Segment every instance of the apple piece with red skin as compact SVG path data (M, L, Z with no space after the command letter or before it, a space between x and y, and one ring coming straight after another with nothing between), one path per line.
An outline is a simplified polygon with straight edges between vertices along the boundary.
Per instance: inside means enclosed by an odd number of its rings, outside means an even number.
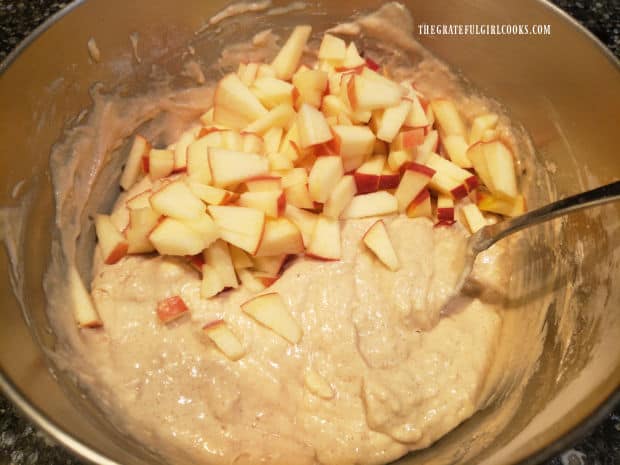
M510 199L516 198L518 194L514 156L506 145L502 141L496 140L495 141L483 143L484 151L488 173L492 181L489 188L494 195L501 198Z
M454 102L448 99L435 99L430 103L437 123L444 136L451 135L458 135L466 137L466 126L455 105Z
M290 80L298 67L305 47L312 31L311 26L307 25L295 26L291 34L272 62L271 67L275 71L276 77L283 80Z
M204 239L197 231L186 224L183 221L172 218L164 218L157 224L149 234L148 238L160 255L171 255L175 256L196 255L204 249L205 243Z
M379 185L379 190L387 190L396 189L400 183L401 177L400 173L397 171L392 171L388 164L384 168L380 178Z
M396 271L400 266L398 258L391 241L384 223L383 220L378 220L367 230L362 239L364 243L385 266L392 271Z
M223 189L195 182L194 183L190 178L187 183L194 195L208 205L224 205L229 204L235 201L239 198L239 194Z
M460 181L451 177L443 172L436 172L428 185L431 189L439 194L451 195L454 199L459 200L466 197L468 193L466 186Z
M523 195L519 194L513 199L505 199L496 197L489 193L478 191L477 200L477 205L480 210L499 214L510 217L518 216L526 212L526 204Z
M174 153L172 150L164 149L151 149L149 153L148 162L148 172L152 180L155 180L169 176L174 171Z
M204 263L201 268L202 272L202 277L200 293L201 298L208 299L215 296L224 290L225 286L216 270L211 265Z
M313 232L315 228L318 219L318 215L316 214L300 208L299 208L289 203L286 206L284 215L296 225L301 232L304 245L307 249L311 241Z
M249 125L249 124L267 114L267 110L250 90L239 78L234 72L227 75L218 82L214 94L214 121L234 129L242 129Z
M476 177L469 171L464 169L435 153L431 152L426 152L418 155L417 160L435 170L437 174L433 180L437 189L441 192L451 191L453 196L458 199L467 195L467 186L471 189L477 187L478 182ZM449 187L448 178L452 179L463 185L463 188L455 186Z
M293 85L289 82L272 77L262 77L255 80L250 89L263 105L266 109L271 109L282 104L292 106L294 102L293 97Z
M69 271L69 286L71 297L71 301L73 309L74 318L80 328L88 328L93 329L103 327L103 322L100 317L93 302L92 298L80 276L76 268L72 265Z
M151 149L150 143L141 135L136 135L133 141L133 143L128 155L120 180L121 187L126 191L135 184L140 174L143 157L148 157Z
M387 166L393 171L402 171L405 165L409 163L414 161L414 155L410 151L402 150L395 150L390 152L387 161Z
M150 233L160 220L161 215L148 206L143 208L131 209L129 212L129 224L124 233L127 241L128 246L127 253L132 254L150 253L155 250L153 245L148 237Z
M284 218L267 219L261 241L255 254L256 257L277 256L302 253L304 249L303 237L296 225L288 219Z
M241 304L241 309L258 322L271 330L291 343L295 344L299 343L303 335L303 331L291 314L286 303L278 293L270 293L266 294L262 294Z
M419 127L417 128L403 128L396 136L390 145L390 150L404 150L409 151L417 147L423 143L426 135L424 127Z
M436 153L438 149L439 145L439 133L435 130L431 130L426 133L424 140L421 144L417 146L416 151L418 155L425 153L432 152Z
M373 153L373 149L375 144L375 136L367 126L349 126L337 125L332 127L333 139L328 143L331 149L342 157L343 166L345 172L350 172L360 167L364 160Z
M208 207L209 212L219 229L221 238L233 245L242 249L251 254L255 254L261 241L265 227L265 214L258 210L244 207L232 206L216 206L212 205Z
M289 128L295 119L296 114L292 105L288 103L284 103L274 107L266 114L245 127L244 131L260 134L265 134L270 130L274 128Z
M388 143L392 142L401 129L411 109L411 101L404 99L397 105L385 109L378 123L376 134L377 138Z
M358 195L377 191L379 187L380 178L386 163L386 155L376 155L373 156L360 166L354 173Z
M222 188L233 186L258 176L267 175L269 172L269 164L268 159L260 155L215 148L209 148L208 155L211 169L212 179L214 186Z
M185 256L190 266L200 273L202 273L202 267L204 264L204 258L202 253L198 254L189 256Z
M283 214L286 203L286 199L283 191L277 191L256 192L247 192L240 194L238 204L245 207L254 208L262 211L269 217L275 218Z
M324 156L318 158L315 162L308 176L308 185L311 198L316 202L322 203L326 202L334 189L344 174L344 171L341 157L337 156Z
M380 69L380 65L370 57L366 57L365 59L365 63L368 68L374 71L376 71Z
M394 194L398 203L398 208L400 212L404 212L411 203L426 187L431 181L435 174L435 170L415 162L406 163L402 178Z
M476 204L471 203L466 205L462 206L461 210L466 222L469 229L472 234L475 233L482 228L487 225L487 221L480 210Z
M95 227L100 249L103 257L104 263L110 265L116 263L126 255L128 250L128 244L126 239L123 235L114 225L109 215L98 214L95 218Z
M305 103L316 108L321 107L322 101L328 85L328 75L325 71L317 70L306 70L304 71L298 71L293 77L293 84L298 91L298 95L295 103L297 108L299 108Z
M333 137L329 126L323 114L316 108L307 104L302 104L297 114L297 124L299 135L300 148L304 149L308 147L330 141Z
M398 212L398 202L395 196L385 191L379 191L355 196L341 215L341 218L346 219L360 218L376 216L390 215Z
M242 358L245 352L241 343L234 333L231 330L224 320L217 320L207 324L203 327L203 331L207 336L226 357L232 361L236 361Z
M447 195L439 194L437 201L437 218L440 222L447 221L455 221L454 208L454 201L452 197Z
M205 210L205 205L192 191L186 183L182 180L177 180L165 184L151 195L150 200L151 206L154 210L162 215L179 219L188 219L197 218L203 214Z
M262 272L266 274L271 276L275 276L279 275L286 261L289 256L288 254L282 254L280 255L266 256L262 257L258 256L252 258L254 267L257 271Z
M189 313L189 308L181 297L177 295L166 298L158 302L156 312L158 318L160 322L167 324Z
M319 215L312 233L310 241L306 250L306 255L317 259L329 261L340 260L341 256L341 241L340 224L338 219L329 218L323 215Z
M345 209L357 192L356 184L354 177L350 175L346 175L341 178L336 185L324 205L322 213L326 216L331 218L338 219L343 210Z
M445 227L449 227L453 226L456 222L457 221L451 220L441 220L436 223L435 222L434 228Z
M432 205L430 193L428 189L423 189L412 201L407 208L406 213L408 217L413 218L423 217L430 218L432 217Z
M265 288L268 288L276 282L280 277L280 275L272 275L268 273L259 271L255 271L254 270L253 275Z
M238 288L238 282L233 263L230 253L228 244L224 241L220 239L215 241L207 248L203 252L204 263L208 265L217 273L224 288Z

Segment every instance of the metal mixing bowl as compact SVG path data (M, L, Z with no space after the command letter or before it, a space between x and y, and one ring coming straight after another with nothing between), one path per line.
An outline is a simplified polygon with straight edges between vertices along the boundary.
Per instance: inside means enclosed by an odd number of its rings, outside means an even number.
M114 427L47 358L56 342L47 322L42 277L48 263L54 207L47 155L67 123L90 104L89 87L95 81L114 83L136 72L128 36L138 31L143 67L169 60L226 1L184 0L183 5L165 0L93 0L76 2L44 24L0 66L0 138L5 148L0 159L0 205L11 207L2 218L3 232L24 224L17 234L20 239L0 255L2 303L0 333L0 388L33 422L83 459L100 464L151 464L159 460ZM422 43L469 78L474 85L505 104L530 133L538 153L553 172L550 177L558 197L620 178L617 148L620 83L619 64L593 37L559 10L539 0L434 0L406 0L417 24L549 24L553 34L544 37L420 36ZM613 286L620 266L620 206L614 205L579 215L559 225L554 234L565 258L563 279L542 287L556 296L548 316L545 352L515 418L483 452L468 463L536 463L562 450L604 416L620 398L620 286ZM362 0L354 2L308 2L307 9L269 18L259 15L251 22L254 31L268 24L282 30L296 23L310 22L318 33L353 11L379 7L380 1ZM430 452L403 458L402 463L419 463L434 454L440 456L454 444L472 440L481 417L492 415L505 399L500 399L433 446ZM94 36L102 52L102 61L94 64L88 56L86 42ZM196 49L209 61L221 43ZM580 280L574 279L578 267L586 271ZM230 34L247 34L251 31L239 27ZM12 213L27 216L22 224ZM17 259L10 267L9 255ZM20 283L15 297L14 282ZM27 210L17 208L28 202Z

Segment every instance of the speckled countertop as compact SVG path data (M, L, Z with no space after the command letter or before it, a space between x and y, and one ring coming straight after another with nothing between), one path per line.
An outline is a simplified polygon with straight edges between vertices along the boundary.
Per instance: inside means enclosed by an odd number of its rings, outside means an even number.
M10 403L0 394L0 465L80 465L79 461L75 459L61 448L51 443L28 421L21 417ZM0 62L31 31L51 15L70 3L48 0L0 0ZM572 449L549 461L544 465L620 465L620 406L609 417L586 438ZM620 0L553 0L555 4L569 13L598 37L616 56L620 58Z

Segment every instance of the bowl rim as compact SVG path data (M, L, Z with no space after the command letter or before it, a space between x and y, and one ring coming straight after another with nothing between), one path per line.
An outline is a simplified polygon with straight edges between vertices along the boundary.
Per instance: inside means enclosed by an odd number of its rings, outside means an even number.
M2 366L0 366L0 390L26 418L51 437L60 445L81 459L97 465L121 465L74 437L31 403L24 393L18 388L8 376ZM620 404L620 386L617 387L586 417L579 422L566 433L555 440L547 444L521 461L519 465L536 465L564 451L589 434L595 427L599 425L612 410ZM23 52L48 29L74 10L87 2L87 0L74 0L48 18L36 28L12 50L0 64L0 77ZM548 0L533 0L566 22L579 34L585 36L598 52L605 56L620 73L620 60L595 35L566 12Z

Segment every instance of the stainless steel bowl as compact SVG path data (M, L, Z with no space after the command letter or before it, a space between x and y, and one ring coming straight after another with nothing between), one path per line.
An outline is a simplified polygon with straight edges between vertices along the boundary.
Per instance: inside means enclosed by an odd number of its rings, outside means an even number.
M0 205L11 207L1 218L4 233L20 224L15 215L26 218L13 243L0 256L1 267L0 388L32 421L83 459L100 464L132 464L159 463L159 459L114 428L63 372L56 370L47 356L57 343L46 318L42 278L49 260L54 205L48 169L49 150L72 118L90 105L89 88L93 82L114 83L136 73L128 36L138 31L143 64L168 62L207 20L227 3L223 1L185 0L182 5L164 0L92 0L76 2L44 24L0 66L0 138L5 148L0 159ZM559 10L539 0L435 0L406 0L417 24L549 24L553 34L544 37L420 36L422 43L469 78L473 84L505 104L530 133L539 156L553 172L550 177L558 197L620 178L620 162L617 154L618 110L620 106L620 65L593 37ZM496 439L468 463L536 463L558 452L584 433L620 400L620 286L614 286L620 267L620 206L612 205L557 225L554 235L564 261L555 263L564 278L551 282L541 279L540 293L553 293L554 301L547 318L545 351L516 415ZM259 15L251 20L252 28L238 28L228 32L243 35L269 24L279 30L301 22L311 22L317 33L352 13L349 2L308 2L307 9L269 18ZM401 463L420 463L433 455L437 464L460 461L449 450L474 438L478 427L508 400L496 398L493 404L433 446L430 452L405 457ZM102 52L102 62L92 63L85 43L94 36ZM200 49L208 62L222 42L214 41ZM384 2L363 0L355 2L355 11L375 8ZM16 273L22 277L17 299L12 283ZM580 267L584 272L581 280L574 280ZM11 267L8 256L16 259Z

